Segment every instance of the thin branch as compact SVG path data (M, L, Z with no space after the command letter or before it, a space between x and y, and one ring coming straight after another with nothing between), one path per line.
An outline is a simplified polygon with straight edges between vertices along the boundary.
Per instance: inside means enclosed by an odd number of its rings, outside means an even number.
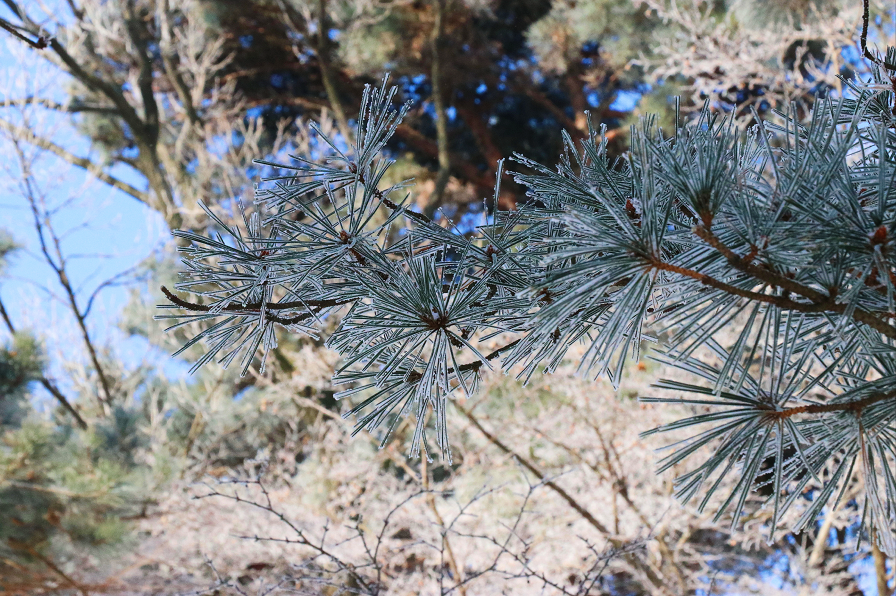
M611 544L617 549L625 547L625 542L616 537L607 526L602 523L571 495L561 487L551 480L547 479L546 474L526 458L512 450L493 434L484 428L473 414L455 402L454 407L464 415L471 424L490 442L503 452L511 456L532 473L546 486L550 488L595 529L608 539ZM665 592L662 578L639 559L630 554L625 556L626 561L644 574L653 586Z
M308 307L325 308L333 307L348 304L352 300L308 300L306 301L280 302L279 303L269 302L264 303L265 310L287 310L304 309ZM200 312L210 312L211 306L188 302L178 297L168 290L165 286L161 286L161 290L170 301L180 307L188 310ZM253 311L259 311L262 305L261 303L255 302L242 305L229 305L219 310L222 311L234 311L238 312Z
M486 173L481 172L477 166L453 153L449 153L452 169L464 179L481 188L493 191L494 187L494 179ZM398 125L395 131L396 135L401 138L415 149L433 157L438 157L438 144L407 124L402 123Z
M861 42L861 48L864 56L870 61L891 71L896 71L896 65L890 63L876 56L869 51L867 47L867 37L869 21L869 0L863 0L863 12Z
M504 453L513 457L517 460L527 469L565 500L573 509L593 527L606 537L613 539L613 532L561 487L552 481L546 480L546 474L539 469L528 459L518 454L505 444L493 434L484 428L477 418L471 412L455 402L454 407L464 415L467 419L483 436Z
M60 242L54 231L46 213L41 213L38 208L38 198L34 189L30 167L18 143L14 143L19 159L22 170L25 196L30 205L42 253L47 263L53 270L66 293L69 307L76 320L89 355L98 376L105 398L98 396L98 400L103 412L107 413L111 406L112 396L111 384L104 370L99 361L99 357L87 328L85 316L79 308L74 290L65 270L65 261L61 248ZM45 238L45 230L49 233L54 245L56 256L55 260L50 253Z
M94 75L90 74L79 64L54 37L49 43L52 50L57 54L68 71L72 75L88 88L102 92L117 108L119 114L136 133L143 130L143 123L137 113L118 88Z
M161 54L165 71L172 83L191 124L198 127L202 126L202 120L192 102L189 89L186 84L174 61L177 56L176 48L172 45L174 32L170 20L170 7L169 0L163 0L159 8L161 37Z
M72 165L84 169L99 180L125 193L143 203L149 206L149 199L148 195L129 184L105 172L101 166L86 158L78 157L62 147L45 138L39 137L26 127L15 125L0 118L0 128L6 131L15 138L18 138L35 146L50 152Z
M674 273L697 280L703 284L746 299L772 304L781 308L795 310L802 312L823 312L828 309L826 305L809 304L801 303L779 296L766 294L743 289L720 281L708 275L696 271L657 260L651 263L653 268Z
M887 392L859 400L850 402L819 405L812 405L795 407L777 411L770 411L769 415L775 418L787 418L799 414L814 414L834 412L854 412L858 413L867 407L896 397L896 390Z
M446 525L436 505L435 495L430 489L430 485L428 465L428 454L421 458L421 478L423 490L427 492L427 501L429 506L435 517L438 524L442 531L440 532L449 567L455 576L458 591L462 596L466 596L466 588L461 568L458 564L449 538Z
M329 33L330 27L327 0L318 0L317 8L318 24L318 30L315 38L316 44L317 59L322 81L330 108L333 113L340 131L348 144L352 141L353 135L337 88L336 79L330 58L330 46ZM300 30L296 21L295 9L286 2L281 2L282 12L295 32Z
M836 518L837 511L833 508L828 510L826 517L815 538L815 542L807 563L811 567L816 567L822 564L824 557L828 539L832 528Z
M117 113L116 107L106 106L90 105L77 102L69 104L63 104L48 98L44 98L29 96L18 99L7 99L2 102L2 107L7 107L29 105L38 105L42 107L56 111L68 113L92 112L99 113Z
M231 495L218 491L209 487L209 493L195 497L193 499L201 499L213 497L225 498L238 503L244 503L269 513L275 517L295 534L297 538L271 539L258 536L244 537L258 541L275 541L290 544L296 544L308 547L337 565L341 570L346 572L369 594L377 594L376 586L371 586L368 579L364 578L358 571L356 567L343 561L325 546L325 535L319 543L311 541L301 529L281 512L274 508L269 491L260 479L251 481L239 481L234 484L255 485L262 491L263 498L261 502L251 499L240 497L238 493Z
M431 66L430 70L431 92L435 116L438 170L434 191L426 207L425 212L428 217L432 218L443 203L445 189L449 180L451 168L449 149L447 108L445 104L444 91L442 87L441 56L440 48L443 31L443 18L445 11L445 0L433 0L434 20L430 37Z
M89 596L88 590L73 579L62 570L51 560L42 554L33 547L23 543L20 547L33 557L39 560L51 570L84 596Z
M721 253L732 267L750 275L759 280L788 291L805 297L815 304L797 307L790 305L786 307L805 312L832 312L842 314L846 312L849 305L844 303L837 303L829 296L774 272L752 264L751 260L739 256L721 242L713 233L703 226L694 226L691 231ZM876 314L856 307L850 317L869 326L891 339L896 339L896 328L877 316Z
M82 417L51 380L44 376L43 376L38 380L41 384L75 419L79 427L85 430L89 427Z
M0 18L0 29L4 29L16 38L30 46L31 48L40 50L45 49L48 45L46 38L38 35L36 40L31 39L19 32L20 27L17 27L5 19Z
M285 318L265 312L266 320L286 326L294 325L309 319L322 309L351 303L354 300L310 300L302 302L265 303L265 310L281 310L313 307L318 309L314 313L308 312L300 314L290 318ZM188 302L179 298L168 290L164 285L161 290L169 300L177 306L188 310L200 312L209 312L211 307L204 305ZM220 310L224 312L237 312L241 314L260 314L261 303L251 303L244 305L229 305Z

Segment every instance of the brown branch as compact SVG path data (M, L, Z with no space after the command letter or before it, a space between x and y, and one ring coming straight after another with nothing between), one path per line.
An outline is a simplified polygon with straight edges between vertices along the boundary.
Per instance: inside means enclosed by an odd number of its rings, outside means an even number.
M789 408L779 411L770 411L769 416L778 419L784 419L799 414L815 414L833 412L843 412L847 411L857 413L857 414L867 407L896 397L896 389L888 392L868 397L863 399L850 402L819 405L811 405Z
M878 596L889 596L893 593L889 588L888 584L887 561L886 554L880 549L879 542L878 530L872 530L872 538L871 542L877 588L877 592Z
M836 303L832 297L767 269L762 268L753 264L737 254L719 240L713 233L703 226L693 226L692 232L723 255L731 266L759 280L806 298L815 304L808 305L792 302L792 304L799 304L800 308L790 305L786 307L805 312L830 312L842 314L846 312L848 304ZM871 327L890 339L896 339L896 327L889 324L874 313L856 307L850 317Z
M514 80L514 86L518 91L523 93L548 111L560 125L572 135L583 138L587 135L587 130L581 130L575 120L569 117L564 110L557 105L530 80L522 77L516 77Z
M326 308L343 305L352 302L349 300L309 300L305 301L281 302L278 303L270 302L263 303L265 310L286 310L305 309L309 307L316 308ZM170 301L176 305L187 310L202 312L210 312L211 306L188 302L178 297L168 290L165 286L161 286L161 290ZM232 312L259 311L263 305L259 302L255 302L242 305L229 305L219 310L226 312Z
M89 73L80 65L74 59L60 43L54 38L49 41L50 48L55 52L67 69L69 73L77 79L88 88L100 91L115 104L119 114L135 132L143 130L143 123L136 111L130 104L118 88L96 76Z
M23 543L17 544L10 540L10 544L14 548L23 550L46 565L51 570L84 596L89 596L88 590L69 576L48 558L31 546Z
M896 65L892 64L873 55L867 48L867 37L869 21L869 0L863 0L863 14L861 39L861 48L865 57L874 63L887 69L892 71L896 71Z
M372 192L379 201L388 208L394 211L400 208L397 204L392 201L378 188L373 188ZM404 216L415 220L419 223L430 223L431 219L424 214L417 213L409 210L404 210ZM357 174L358 182L366 187L367 184L364 172L358 172L356 164L352 163L349 167L352 172Z
M485 361L489 361L493 360L505 352L515 347L521 340L517 339L499 348L484 356ZM484 365L484 361L478 360L473 362L468 363L458 366L456 370L458 372L476 371ZM408 379L419 380L420 376L416 376L421 374L416 372L411 374ZM448 374L455 373L455 369L454 367L446 369Z
M652 261L651 266L656 269L667 271L695 279L703 284L723 291L729 294L735 295L752 300L772 304L781 308L803 312L823 312L828 309L827 305L807 304L794 301L782 296L770 295L743 289L720 281L705 274L668 263L658 261Z
M453 171L464 179L483 189L494 190L494 179L486 173L481 172L477 166L450 151L449 155ZM438 144L407 124L401 124L397 126L395 134L415 149L432 157L438 157Z
M443 25L443 17L445 10L445 0L434 0L434 21L430 37L431 63L430 76L432 89L431 94L435 114L438 172L433 193L425 210L426 216L433 218L437 210L443 202L445 189L449 180L451 168L449 149L447 108L445 104L444 91L442 87L441 57L440 46L442 41Z
M139 28L140 20L135 11L135 0L125 0L125 28L131 41L135 48L139 64L137 83L143 108L144 118L139 129L135 133L142 133L144 143L148 146L154 147L158 141L160 129L158 104L156 102L153 87L153 57L149 49L146 31Z
M568 503L570 507L574 510L593 527L599 532L610 539L615 540L614 533L565 490L554 482L547 479L547 475L526 458L518 454L493 434L484 428L477 418L469 411L455 402L454 407L464 415L471 424L490 442L503 452L515 459L547 486L553 490Z
M4 19L0 18L0 28L5 30L18 39L31 47L31 48L40 50L45 49L48 45L46 38L38 35L36 40L32 40L21 34L16 26Z
M771 271L757 266L738 255L732 250L721 242L711 231L704 226L697 226L692 227L692 232L726 257L730 265L763 281L770 284L803 296L817 303L822 303L830 300L829 296Z
M582 128L574 119L569 117L564 110L555 103L530 80L519 75L513 81L515 90L524 94L551 113L560 126L575 138L584 139L588 137L587 120ZM629 113L608 109L600 111L591 111L591 115L596 115L601 119L605 117L616 118L623 118ZM624 131L618 128L606 131L605 136L610 142Z
M51 380L44 376L43 376L38 380L41 384L75 419L79 427L85 430L89 427L82 417Z
M198 495L193 497L194 500L210 498L214 497L228 499L236 503L243 503L269 513L276 518L295 534L297 538L267 538L256 535L250 536L237 536L244 539L249 539L259 542L263 541L276 543L301 545L309 548L333 562L340 570L348 573L365 592L361 593L372 594L380 593L376 584L372 585L358 570L355 566L345 563L337 556L326 548L323 538L319 543L310 539L305 532L280 511L274 508L269 491L260 479L240 482L244 486L255 485L261 490L264 500L260 502L254 499L241 497L238 491L232 495L220 492L210 487L207 494Z
M284 318L273 314L265 313L266 320L286 326L297 324L311 318L322 309L351 303L352 300L311 300L302 302L265 303L265 310L284 310L311 307L317 310L300 314L290 318ZM188 302L179 298L168 290L164 285L161 290L170 301L176 305L187 310L202 312L210 312L211 306ZM235 312L239 314L260 314L261 303L250 303L245 305L229 305L220 310L224 312Z
M492 131L484 119L483 114L475 109L475 104L461 100L455 107L458 113L467 125L474 138L478 149L488 165L490 175L494 177L497 164L505 157L496 143Z

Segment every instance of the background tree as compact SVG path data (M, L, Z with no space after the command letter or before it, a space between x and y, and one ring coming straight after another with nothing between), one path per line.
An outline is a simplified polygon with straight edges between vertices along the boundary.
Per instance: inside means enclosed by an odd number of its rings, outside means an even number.
M840 87L834 75L863 67L857 57L840 51L850 45L862 10L858 4L832 0L818 4L781 0L760 11L741 3L667 5L614 0L575 2L374 2L366 0L303 3L292 0L210 1L172 4L161 0L132 0L122 3L83 3L64 7L65 15L42 14L37 7L9 1L3 28L47 58L69 77L68 101L36 97L6 98L7 103L33 102L70 114L101 150L101 157L80 155L49 139L32 139L164 214L172 227L197 227L197 200L212 204L248 191L242 175L255 157L279 152L286 133L295 134L295 118L332 114L344 137L352 136L346 114L356 112L361 89L387 69L396 77L402 98L415 106L389 146L421 183L433 179L432 193L420 193L421 208L432 214L444 200L451 210L477 208L482 197L489 195L497 161L519 151L545 163L561 150L560 129L580 139L588 134L583 111L590 110L594 124L607 123L611 154L620 155L637 96L657 97L651 105L670 115L667 98L675 88L694 93L693 108L703 103L697 96L716 92L725 103L753 97L761 113L785 100L811 101L811 92ZM117 163L137 172L142 182L135 185L110 172ZM525 197L509 178L502 190L508 205ZM453 181L445 197L445 182L439 171L449 171ZM27 131L6 120L5 127L29 138ZM877 23L872 10L872 39L881 39ZM668 83L654 86L657 75Z

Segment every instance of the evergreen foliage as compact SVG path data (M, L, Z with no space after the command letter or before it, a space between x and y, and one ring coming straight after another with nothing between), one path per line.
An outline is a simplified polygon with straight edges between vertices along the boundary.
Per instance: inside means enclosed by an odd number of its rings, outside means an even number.
M38 378L42 370L42 355L33 337L26 334L21 333L14 335L11 344L0 348L0 428L7 427L16 427L20 425L28 409L27 393L27 385Z
M116 408L109 420L94 425L90 432L80 433L67 424L58 425L34 412L31 386L44 378L45 356L36 338L31 333L21 331L13 333L7 345L0 347L0 512L0 583L6 584L8 577L7 565L46 559L47 553L73 551L79 552L119 543L125 535L127 525L122 518L137 513L143 505L150 479L147 469L133 460L143 436L135 427L136 419L122 408ZM0 274L8 257L18 246L7 233L0 231ZM32 587L19 567L20 581L9 582L9 589L15 591L21 583ZM67 423L70 418L60 409L60 418ZM1 316L9 316L3 308Z
M27 398L27 385L40 376L43 365L43 357L33 337L23 333L13 334L11 342L0 348L0 428L18 426L24 417L28 407ZM5 230L0 230L0 276L4 273L9 257L19 247Z
M806 528L827 505L838 500L849 478L860 473L866 482L863 523L877 532L882 549L894 555L896 420L896 258L892 244L896 230L894 91L882 68L869 83L847 82L855 97L818 101L807 126L779 111L780 124L759 121L742 135L729 119L704 108L697 119L665 133L648 118L632 133L632 152L612 164L606 155L606 139L595 130L577 147L569 137L556 170L517 156L530 172L514 174L532 200L512 211L496 210L476 229L444 228L407 208L406 183L379 188L390 161L379 155L406 111L390 109L395 89L366 89L352 153L342 153L330 139L331 158L316 164L298 156L281 177L267 178L256 194L258 210L245 219L248 237L209 213L227 237L174 232L193 243L184 249L187 279L176 287L202 296L203 304L185 301L166 290L170 308L190 311L161 317L214 322L183 346L207 339L211 347L195 366L217 359L226 366L239 356L244 375L258 349L264 358L277 344L275 328L313 335L319 322L345 309L339 326L326 342L344 358L333 382L349 386L336 397L362 396L345 416L359 414L357 429L393 428L403 415L417 417L412 451L430 453L428 430L450 462L445 416L449 395L474 394L481 374L499 363L527 380L537 369L552 372L577 343L585 346L579 370L619 381L625 361L638 358L644 341L659 343L650 356L703 380L698 384L665 379L656 385L677 395L643 400L692 406L692 415L644 434L682 430L689 433L660 464L661 471L702 455L704 460L677 479L677 495L727 514L737 525L749 494L760 486L771 486L772 534L784 512L799 502L803 513L795 529ZM716 340L725 329L737 331L732 346ZM736 478L730 494L716 494L728 476ZM484 348L497 337L500 348Z

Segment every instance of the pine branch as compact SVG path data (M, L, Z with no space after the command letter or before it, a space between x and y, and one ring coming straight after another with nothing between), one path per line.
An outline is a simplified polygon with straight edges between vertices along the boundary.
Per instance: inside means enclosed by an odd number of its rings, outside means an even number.
M686 500L705 490L703 505L724 485L732 490L718 511L740 521L756 484L773 484L770 527L775 529L784 513L815 480L822 491L796 527L801 530L822 511L842 479L850 477L860 448L866 476L896 460L896 449L876 438L892 431L896 410L876 406L896 399L896 274L889 238L896 211L888 182L896 176L887 119L876 116L879 85L857 90L858 100L822 101L808 127L783 114L785 142L773 150L762 125L745 137L705 107L695 122L682 124L677 110L674 136L658 135L651 120L634 132L628 161L609 164L605 131L593 131L578 145L567 135L559 166L552 168L517 157L532 173L514 174L532 200L518 209L495 208L476 229L462 231L406 210L388 197L406 184L379 189L390 162L379 157L391 136L405 131L385 86L365 91L352 158L331 143L333 159L319 165L300 158L297 166L266 164L294 171L259 191L273 235L267 238L256 225L247 241L233 229L234 243L194 236L193 283L218 284L212 295L244 296L248 304L228 304L221 314L320 309L351 303L350 310L326 343L344 358L333 382L352 385L336 397L364 396L346 415L360 414L355 432L390 422L392 428L408 413L416 417L411 454L424 442L429 412L434 413L438 444L450 462L446 415L451 391L475 394L483 368L500 359L526 379L538 371L553 372L576 342L586 343L580 368L608 374L618 384L625 365L651 329L669 331L665 348L651 357L709 382L709 387L662 379L656 386L695 396L684 398L642 398L646 401L694 404L704 409L645 434L703 427L660 462L663 472L711 445L705 463L680 477L676 495ZM240 327L220 328L226 321L201 332L218 342L200 364L227 346ZM275 302L270 297L277 286L294 296L307 286L310 296L326 288L330 300ZM259 325L242 344L254 350L274 346L269 326ZM861 148L861 158L843 163L856 144L876 141L871 134L854 135L859 120L878 132L876 149ZM180 300L164 289L171 304L189 310L209 313L211 307ZM611 532L580 505L566 501L597 530ZM483 355L482 342L509 335L508 344ZM871 523L880 527L893 503L875 507ZM503 451L513 452L472 418L470 422ZM883 548L896 552L896 536L884 533ZM769 160L775 172L775 187L763 179ZM725 329L736 331L730 347L720 344ZM269 260L257 256L275 244L277 255ZM721 234L714 222L739 222ZM732 484L722 482L734 468L740 475ZM541 471L526 460L523 466L543 479ZM743 257L725 242L748 247ZM830 480L819 480L831 464ZM301 223L287 216L301 211Z
M742 258L720 241L711 231L701 226L695 226L691 231L725 256L729 264L735 268L757 279L782 289L805 297L814 303L810 305L800 306L792 301L782 301L781 307L804 312L830 312L843 314L849 311L849 305L844 303L838 303L831 297L779 274L752 264L752 259ZM856 307L850 315L854 320L866 324L890 339L896 340L896 326L890 325L877 314ZM896 315L891 313L883 313L890 319Z
M265 303L265 310L292 310L310 307L318 309L313 312L308 312L287 318L265 312L265 319L272 322L285 326L295 325L313 318L321 309L350 304L353 300L311 300L304 302ZM187 310L199 312L211 312L210 306L189 302L181 299L169 291L166 287L162 285L161 290L172 303ZM244 305L228 305L222 308L220 312L233 312L241 314L261 314L261 303L251 303Z

